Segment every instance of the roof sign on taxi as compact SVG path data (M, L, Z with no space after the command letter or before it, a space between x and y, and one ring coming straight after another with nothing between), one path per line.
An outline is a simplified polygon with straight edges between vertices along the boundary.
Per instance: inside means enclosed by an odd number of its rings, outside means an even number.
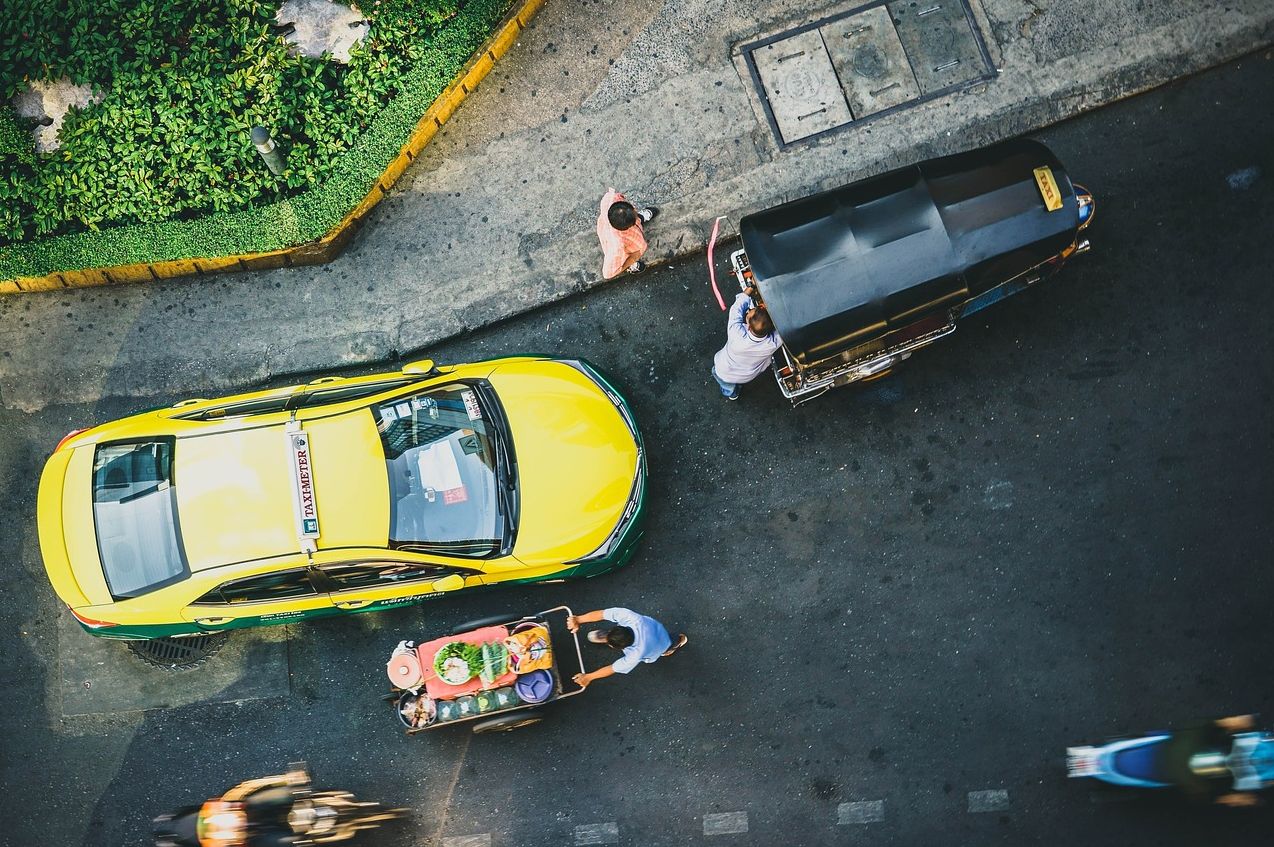
M285 436L292 482L293 503L297 534L303 552L313 552L317 549L314 540L320 536L314 487L312 465L308 435L300 429L300 423L290 422L285 429Z
M1033 172L1037 186L1044 201L1047 210L1051 212L1062 208L1063 202L1061 194L1051 169L1047 166L1034 168Z

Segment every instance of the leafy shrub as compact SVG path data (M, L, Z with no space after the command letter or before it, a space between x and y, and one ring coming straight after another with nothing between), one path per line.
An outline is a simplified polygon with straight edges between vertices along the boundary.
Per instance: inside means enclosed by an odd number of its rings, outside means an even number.
M410 72L438 51L433 42L450 40L452 27L465 31L471 16L459 14L470 4L480 14L493 4L482 0L369 0L361 10L372 23L367 39L352 52L350 64L291 55L273 20L280 0L47 0L10 5L0 20L0 96L11 97L26 79L71 79L104 92L103 102L67 114L60 133L61 149L25 163L0 158L0 244L132 224L192 219L208 212L229 212L280 201L331 179L340 160L404 86ZM251 145L249 131L258 124L268 128L286 152L287 169L280 177L270 173ZM454 62L442 72L455 73Z
M58 271L270 251L321 238L364 198L413 132L421 116L492 31L509 6L511 0L468 0L452 15L443 17L418 47L412 66L400 79L396 96L369 117L343 155L332 157L330 171L302 191L292 192L273 203L249 206L233 212L178 216L153 223L118 226L99 232L78 232L0 248L0 279L43 276ZM253 150L250 159L257 170L269 174Z

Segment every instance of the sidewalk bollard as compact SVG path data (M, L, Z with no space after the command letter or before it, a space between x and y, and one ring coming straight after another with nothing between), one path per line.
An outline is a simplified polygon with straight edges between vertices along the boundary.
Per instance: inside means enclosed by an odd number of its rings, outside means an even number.
M260 126L251 128L251 138L253 144L273 174L277 175L281 174L285 167L285 162L281 153L265 128Z

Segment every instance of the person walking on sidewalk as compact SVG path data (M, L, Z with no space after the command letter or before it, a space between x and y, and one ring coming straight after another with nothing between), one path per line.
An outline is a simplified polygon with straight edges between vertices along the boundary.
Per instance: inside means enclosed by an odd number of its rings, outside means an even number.
M649 207L638 210L621 194L611 187L601 200L599 217L597 223L597 232L604 256L602 275L604 279L613 279L623 272L639 273L645 269L647 264L640 260L647 248L644 232L644 225L650 223L659 213L658 207Z
M726 344L715 354L712 373L724 397L729 400L737 400L739 385L750 381L764 371L781 342L764 304L757 302L755 287L750 287L738 295L729 311Z
M590 631L587 637L593 643L606 644L615 649L623 651L623 656L610 665L591 672L577 674L572 678L578 686L586 687L593 681L618 674L627 674L641 663L652 663L663 657L670 656L689 641L685 633L672 637L662 623L652 618L621 607L611 607L568 618L567 625L570 632L577 632L581 624L610 621L617 625L609 628Z

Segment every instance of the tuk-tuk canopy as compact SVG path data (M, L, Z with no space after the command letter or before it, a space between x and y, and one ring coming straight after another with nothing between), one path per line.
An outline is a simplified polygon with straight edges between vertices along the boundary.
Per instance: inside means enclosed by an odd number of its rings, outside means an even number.
M822 360L960 303L1058 254L1075 239L1079 223L1077 203L1069 178L1053 153L1038 141L1019 139L987 148L924 162L743 217L739 230L759 291L789 352L804 364ZM1062 207L1049 212L1033 172L1039 167L1049 167L1061 196Z

